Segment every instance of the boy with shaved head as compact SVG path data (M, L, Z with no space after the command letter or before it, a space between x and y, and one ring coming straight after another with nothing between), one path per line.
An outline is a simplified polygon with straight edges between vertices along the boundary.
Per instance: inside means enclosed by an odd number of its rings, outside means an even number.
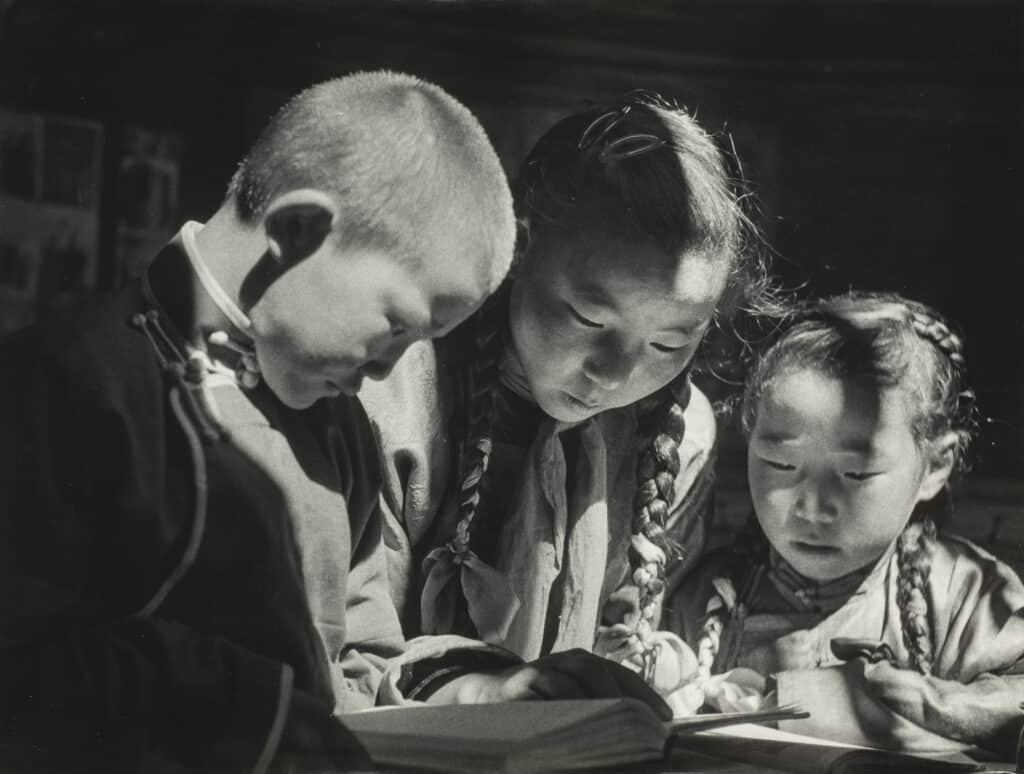
M579 652L527 666L477 642L435 638L406 646L388 593L378 503L377 454L365 414L355 396L364 377L383 378L413 340L445 334L474 311L499 284L511 261L515 228L507 182L483 130L466 108L436 86L394 73L364 73L318 85L297 96L270 122L235 175L223 205L205 225L189 221L140 278L114 297L39 324L0 343L0 471L0 697L0 769L89 771L348 769L366 764L364 755L333 714L431 693L423 687L467 671L508 670L553 696L593 680L603 693L630 693L632 673Z

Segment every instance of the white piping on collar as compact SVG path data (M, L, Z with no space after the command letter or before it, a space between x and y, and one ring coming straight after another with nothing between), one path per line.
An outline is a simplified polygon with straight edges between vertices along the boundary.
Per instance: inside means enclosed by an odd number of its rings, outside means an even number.
M180 230L181 241L185 252L195 273L207 294L232 325L247 336L251 335L252 323L248 317L230 297L213 275L203 259L197 245L196 234L204 225L195 221L187 221Z

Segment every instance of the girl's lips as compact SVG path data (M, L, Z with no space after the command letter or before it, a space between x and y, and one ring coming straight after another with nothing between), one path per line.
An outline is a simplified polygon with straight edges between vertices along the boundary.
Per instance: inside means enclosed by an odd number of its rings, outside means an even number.
M564 392L564 394L570 403L577 406L588 410L592 410L598 408L599 404L581 400L569 392Z

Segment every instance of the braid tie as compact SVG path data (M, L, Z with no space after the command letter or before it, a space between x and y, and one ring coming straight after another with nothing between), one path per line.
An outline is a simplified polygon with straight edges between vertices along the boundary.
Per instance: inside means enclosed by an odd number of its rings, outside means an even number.
M922 338L930 342L946 355L953 364L961 367L966 363L962 352L963 346L961 338L956 334L942 321L919 311L911 311L910 316L910 322L915 332Z
M897 548L898 574L897 597L904 642L910 654L911 666L924 675L932 674L933 651L929 618L929 608L925 592L930 574L933 544L936 537L936 528L933 521L927 517L907 525L898 539Z

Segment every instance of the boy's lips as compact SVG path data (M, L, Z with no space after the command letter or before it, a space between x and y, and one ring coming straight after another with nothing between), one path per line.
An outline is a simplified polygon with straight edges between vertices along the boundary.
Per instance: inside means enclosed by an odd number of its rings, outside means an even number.
M326 389L335 397L342 394L353 396L357 394L362 384L362 377L357 375L355 378L347 380L326 380L325 385Z

